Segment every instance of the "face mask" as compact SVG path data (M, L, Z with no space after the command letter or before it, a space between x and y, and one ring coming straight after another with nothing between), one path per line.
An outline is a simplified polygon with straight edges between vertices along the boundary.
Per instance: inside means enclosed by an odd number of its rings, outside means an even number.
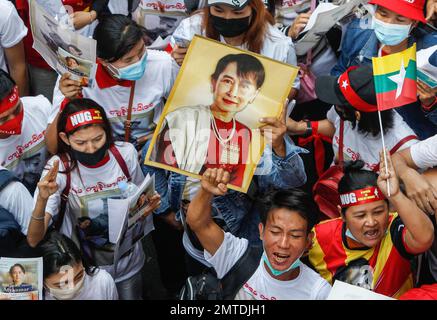
M21 135L23 116L24 118L24 110L21 106L21 110L19 114L12 119L0 125L0 132L1 134L14 135Z
M348 228L345 233L346 236L355 241L359 243L362 243L357 239L356 239L350 231Z
M52 288L48 287L49 294L55 299L58 300L71 300L78 295L81 291L83 287L84 281L86 274L84 274L84 275L78 283L72 288L63 288L65 289Z
M145 71L147 59L147 52L145 52L140 60L135 63L125 67L121 68L117 68L109 64L108 67L114 74L115 77L119 79L135 81L141 79L143 76Z
M382 44L392 46L400 44L404 40L408 37L412 24L407 25L393 24L386 23L373 17L372 22L372 26L378 39Z
M74 158L81 163L87 166L94 166L102 160L106 154L106 153L109 148L109 144L107 140L106 142L100 149L93 153L86 153L75 150L72 147L71 150L72 153Z
M280 271L273 268L264 250L263 256L263 260L266 264L274 276L279 276L287 272L300 266L301 264L300 257L295 260L290 266L290 267L285 270Z
M210 15L212 22L213 27L217 30L218 33L225 37L232 38L241 35L249 29L251 20L251 16L243 18L237 19L226 19L212 15Z

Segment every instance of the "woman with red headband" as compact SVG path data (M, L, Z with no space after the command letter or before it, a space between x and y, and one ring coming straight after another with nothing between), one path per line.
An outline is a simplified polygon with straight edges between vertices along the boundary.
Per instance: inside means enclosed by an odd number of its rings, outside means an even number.
M114 245L109 242L108 207L107 198L121 197L118 182L129 181L139 186L145 180L138 161L138 155L132 144L124 142L114 143L111 126L103 108L91 99L75 99L66 104L59 116L57 124L59 152L48 161L48 167L44 171L35 194L35 206L28 232L28 241L31 246L36 246L43 238L53 218L55 228L81 245L86 258L107 271L114 277L120 299L141 299L142 291L141 269L145 259L140 241L119 260L115 275L114 256ZM158 194L151 198L145 214L147 216L160 205L160 198ZM67 199L65 204L61 199Z
M340 180L339 189L341 204L338 208L342 217L322 222L314 227L313 245L309 254L309 261L320 274L331 284L338 280L369 289L381 294L396 298L414 286L410 264L410 259L417 255L424 252L431 246L434 235L434 230L431 220L416 206L415 202L407 198L399 188L399 183L392 165L390 154L387 158L388 168L385 167L381 151L381 172L379 176L373 172L362 170L363 161L351 162L346 164L344 177ZM391 193L387 193L388 183Z
M339 160L340 156L345 160L364 160L364 169L378 171L378 165L379 161L378 154L381 147L381 135L377 111L376 98L372 68L367 66L352 67L338 77L328 76L319 77L316 81L316 93L319 99L334 106L327 113L327 119L319 121L302 121L298 122L288 119L287 128L290 133L300 135L314 135L317 140L321 135L332 138L334 155L338 155L335 162ZM391 110L381 111L384 137L387 149L393 153L408 147L417 142L417 138L412 130L395 111Z

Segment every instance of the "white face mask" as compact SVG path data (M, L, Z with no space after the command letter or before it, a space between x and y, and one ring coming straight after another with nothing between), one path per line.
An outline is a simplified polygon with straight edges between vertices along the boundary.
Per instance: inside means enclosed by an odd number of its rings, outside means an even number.
M49 293L54 299L59 300L71 300L73 299L79 294L83 287L84 281L86 276L85 272L83 276L79 282L71 288L68 286L65 288L61 289L57 288L53 288L47 287Z

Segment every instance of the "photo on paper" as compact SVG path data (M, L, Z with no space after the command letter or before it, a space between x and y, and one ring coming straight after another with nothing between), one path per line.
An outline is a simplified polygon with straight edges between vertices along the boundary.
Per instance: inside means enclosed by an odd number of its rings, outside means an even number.
M0 300L4 299L15 300L42 300L43 274L43 267L42 258L10 258L0 257Z
M196 35L191 43L171 93L162 113L146 156L145 164L176 172L199 179L207 168L222 168L229 172L231 176L228 188L246 193L264 149L265 141L258 129L263 125L258 119L269 117L280 117L287 97L299 68L270 59L254 53L242 50Z
M30 20L32 35L34 39L33 47L58 74L70 73L73 80L80 81L82 86L90 86L95 76L96 66L96 40L85 37L74 31L69 29L63 24L59 23L56 19L46 12L35 0L29 1L30 13Z
M174 31L181 21L188 16L186 12L186 7L183 0L175 0L157 1L141 0L138 7L133 14L133 18L139 25L144 26L146 46L157 49L160 48L164 49Z
M155 175L151 176L147 175L143 182L135 193L127 199L118 199L114 198L108 199L109 233L109 241L115 244L114 251L114 264L116 265L119 259L129 252L136 244L141 239L154 229L153 218L153 214L149 214L147 217L143 218L145 212L149 203L147 200L151 198L155 192Z
M94 64L89 61L81 59L75 56L59 47L58 50L58 69L60 72L62 74L67 72L71 74L70 79L80 81L81 86L88 86L90 77L92 75Z

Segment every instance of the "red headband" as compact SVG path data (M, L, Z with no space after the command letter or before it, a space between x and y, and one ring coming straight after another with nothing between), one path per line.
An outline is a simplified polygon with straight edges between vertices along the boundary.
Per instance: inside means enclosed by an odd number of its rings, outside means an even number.
M11 90L10 94L1 101L0 102L0 113L6 112L7 111L16 105L19 99L18 87L17 86L13 86L15 87Z
M386 199L382 192L376 187L369 187L353 191L340 195L341 207L344 208L350 207L373 202Z
M362 99L358 95L351 86L349 76L349 72L353 70L359 68L356 66L352 66L347 69L338 79L338 83L340 90L345 98L353 107L359 111L366 112L376 112L378 109L377 105L373 105L368 103Z
M66 128L65 128L67 133L78 128L79 127L90 124L100 124L104 123L101 114L99 110L91 109L86 109L88 110L83 110L75 113L69 116L67 120Z

